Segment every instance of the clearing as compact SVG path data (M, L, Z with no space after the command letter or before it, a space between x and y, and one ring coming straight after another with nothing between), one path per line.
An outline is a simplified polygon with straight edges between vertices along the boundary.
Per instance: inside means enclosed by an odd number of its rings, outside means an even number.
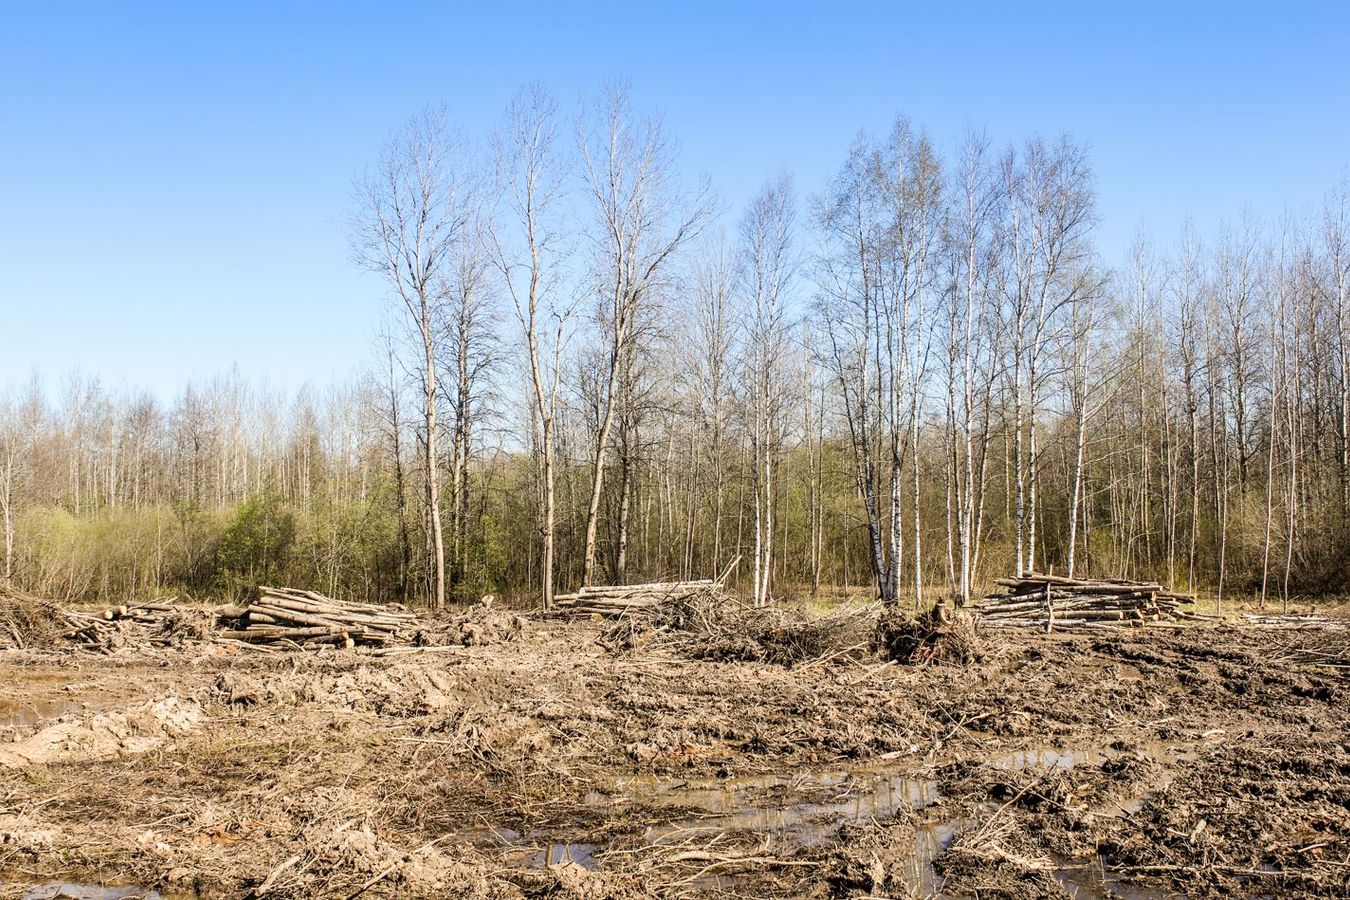
M513 622L485 644L375 656L358 648L272 653L198 638L126 645L104 654L68 649L0 650L0 897L677 897L1101 897L1350 895L1350 683L1343 619L1315 628L1241 628L1224 623L1051 635L1033 629L984 631L958 654L928 653L922 666L886 661L871 638L875 612L775 615L761 627L536 618Z

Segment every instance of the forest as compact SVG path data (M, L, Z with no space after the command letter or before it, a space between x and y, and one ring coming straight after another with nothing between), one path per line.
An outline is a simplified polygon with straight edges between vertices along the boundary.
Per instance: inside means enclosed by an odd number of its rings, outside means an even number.
M225 599L258 582L308 585L336 597L437 607L494 593L536 606L580 585L713 576L739 555L735 584L757 604L805 595L966 602L1001 575L1031 570L1156 579L1173 589L1266 602L1344 594L1350 557L1350 183L1332 187L1319 203L1271 222L1242 217L1208 235L1181 221L1163 234L1141 233L1123 261L1098 251L1094 172L1087 147L1070 136L933 135L901 116L886 134L841 135L838 168L827 184L803 185L777 172L739 209L680 167L677 136L617 83L569 112L539 84L522 88L491 134L464 134L447 111L432 108L396 130L354 184L346 232L353 261L385 286L370 302L375 363L345 382L278 391L261 372L227 371L164 399L77 371L0 387L0 510L4 583L36 595L82 601L165 595Z

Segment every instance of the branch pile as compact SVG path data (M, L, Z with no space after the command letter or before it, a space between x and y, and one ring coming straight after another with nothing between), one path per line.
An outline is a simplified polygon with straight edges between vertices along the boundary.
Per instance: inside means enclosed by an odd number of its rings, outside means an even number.
M712 593L720 588L718 581L708 579L691 581L657 582L638 584L583 587L577 594L559 595L555 596L555 608L560 614L574 616L598 615L606 617L619 617L630 612L653 609L664 605L681 602Z
M1317 666L1350 672L1350 635L1345 628L1337 627L1318 629L1297 628L1289 640L1272 652L1272 659L1303 665Z
M110 607L100 612L68 610L64 614L71 627L60 635L77 649L100 652L111 652L126 646L178 647L189 641L209 640L214 629L214 616L203 608L177 605L174 598Z
M379 647L409 643L417 631L417 616L398 604L376 606L338 601L317 592L284 588L260 587L258 597L241 610L223 610L221 616L234 627L218 632L217 638L257 644L273 644L307 646L330 644L350 649L359 644Z
M989 594L974 609L985 624L997 626L1039 627L1049 630L1060 628L1140 627L1146 624L1176 622L1195 618L1195 614L1181 608L1195 603L1193 596L1167 590L1157 583L1112 579L1095 580L1071 578L1028 571L1020 577L996 579L1005 592Z
M101 610L64 609L58 604L10 589L0 590L0 648L25 649L49 649L64 645L77 649L98 652L111 652L125 646L180 646L189 641L209 640L215 618L205 609L177 605L173 598L111 607Z
M21 649L50 646L56 643L62 633L72 626L62 609L53 602L34 597L11 588L0 586L0 649Z

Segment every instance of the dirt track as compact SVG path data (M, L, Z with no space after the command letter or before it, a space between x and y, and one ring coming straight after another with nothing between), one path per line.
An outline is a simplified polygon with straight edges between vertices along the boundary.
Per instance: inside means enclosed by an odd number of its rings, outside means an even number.
M21 897L57 879L137 885L186 896L761 897L1350 895L1350 676L1279 660L1306 634L1214 628L1098 636L1003 634L989 639L977 664L906 667L861 653L829 655L794 665L701 660L649 645L606 650L598 623L532 622L518 642L378 659L350 653L263 654L209 644L178 650L125 650L108 657L34 650L0 652L0 740L19 740L0 752L0 886L0 896Z

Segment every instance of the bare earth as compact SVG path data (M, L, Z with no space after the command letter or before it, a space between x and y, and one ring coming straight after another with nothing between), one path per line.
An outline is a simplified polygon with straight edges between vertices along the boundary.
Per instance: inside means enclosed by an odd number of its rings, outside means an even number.
M0 897L54 897L62 882L129 886L97 896L356 897L985 897L1348 896L1350 890L1350 672L1296 661L1302 645L1345 635L1210 627L1081 635L985 634L980 659L970 664L899 665L856 647L792 663L720 660L755 653L650 640L640 632L618 642L605 622L531 621L516 641L375 659L352 651L270 654L196 641L175 649L127 648L107 656L68 651L0 650Z

